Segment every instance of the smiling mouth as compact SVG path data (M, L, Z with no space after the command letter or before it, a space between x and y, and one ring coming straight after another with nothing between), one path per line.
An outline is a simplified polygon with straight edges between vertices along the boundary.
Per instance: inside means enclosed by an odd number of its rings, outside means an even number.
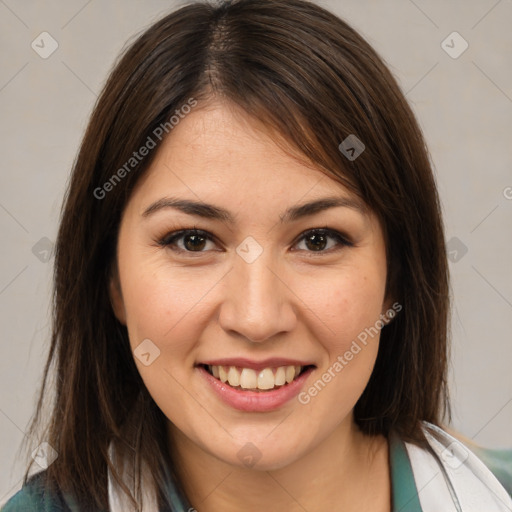
M199 365L206 370L212 376L222 382L237 390L260 391L271 391L285 386L291 383L297 378L309 369L314 367L313 365L301 366L282 366L273 368L269 367L257 371L251 368L245 368L233 366L204 365Z

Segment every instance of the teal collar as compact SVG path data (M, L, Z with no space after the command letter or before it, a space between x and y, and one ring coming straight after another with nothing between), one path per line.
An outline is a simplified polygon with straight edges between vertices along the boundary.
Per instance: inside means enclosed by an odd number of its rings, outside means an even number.
M410 461L404 442L395 434L391 433L389 436L389 444L392 491L392 512L422 512L412 468Z

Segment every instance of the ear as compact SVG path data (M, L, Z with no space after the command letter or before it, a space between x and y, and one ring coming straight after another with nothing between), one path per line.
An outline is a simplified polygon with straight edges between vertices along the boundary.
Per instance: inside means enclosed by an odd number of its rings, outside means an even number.
M126 326L126 313L120 285L120 281L118 276L118 272L115 270L112 274L109 283L109 293L111 305L114 313L119 322Z
M390 322L396 313L395 309L398 304L395 299L396 293L396 288L392 284L391 279L389 273L387 276L385 289L384 292L384 301L383 299L381 314L387 318L388 318ZM388 317L388 311L392 314L391 318Z
M387 312L392 306L393 302L392 297L387 297L384 301L382 306L382 310L381 312L384 316Z
M395 317L403 308L400 302L394 301L392 297L388 297L383 303L382 316L386 318L388 324L392 321Z

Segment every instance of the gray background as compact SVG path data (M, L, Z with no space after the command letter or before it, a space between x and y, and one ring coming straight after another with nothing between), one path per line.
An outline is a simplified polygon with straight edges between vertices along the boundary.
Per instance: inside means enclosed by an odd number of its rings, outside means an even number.
M510 269L512 258L512 65L512 0L445 1L441 0L344 1L326 0L319 3L339 14L360 31L387 61L417 114L431 152L441 194L450 249L453 296L453 366L451 376L454 413L453 428L487 447L512 447L512 380L510 366L512 351L512 274ZM0 112L0 232L2 249L0 259L0 325L1 332L0 387L0 504L18 489L24 467L16 455L35 402L49 339L51 259L45 261L56 235L60 206L65 185L89 115L113 62L126 41L178 4L172 1L56 0L43 2L0 0ZM58 43L58 49L45 60L31 46L32 41L48 50L50 41L37 36L46 30ZM465 43L458 36L446 38L456 30L470 46L456 58Z

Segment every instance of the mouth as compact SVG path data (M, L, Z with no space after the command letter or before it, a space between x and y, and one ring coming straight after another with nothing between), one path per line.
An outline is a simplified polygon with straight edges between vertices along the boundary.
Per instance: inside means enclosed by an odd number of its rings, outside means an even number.
M263 392L267 392L280 389L289 385L305 373L314 368L314 365L287 365L272 367L271 366L258 369L238 366L214 365L210 364L199 364L205 371L214 378L236 390L242 391Z

